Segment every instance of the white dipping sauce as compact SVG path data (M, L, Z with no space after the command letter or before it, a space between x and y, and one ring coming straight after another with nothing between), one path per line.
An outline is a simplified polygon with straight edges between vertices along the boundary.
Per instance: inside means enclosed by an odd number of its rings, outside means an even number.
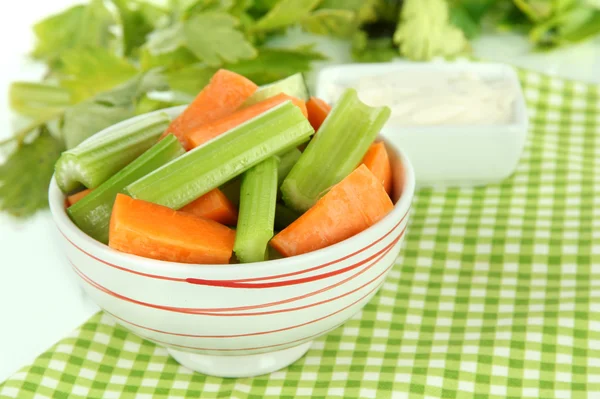
M395 125L473 125L506 124L513 120L513 106L518 90L506 79L485 79L473 73L437 73L412 71L390 73L364 77L352 82L330 84L328 91L329 98L337 100L344 90L351 87L356 89L361 100L371 106L389 106L392 112L388 123Z

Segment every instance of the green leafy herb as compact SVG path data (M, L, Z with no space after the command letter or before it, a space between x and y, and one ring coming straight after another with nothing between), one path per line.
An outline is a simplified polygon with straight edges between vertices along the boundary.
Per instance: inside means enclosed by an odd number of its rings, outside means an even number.
M31 143L23 143L18 151L13 152L8 158L6 162L0 165L0 210L5 211L16 217L25 217L33 215L37 210L45 208L47 204L46 192L54 170L54 164L59 156L63 149L62 143L51 135L44 127L37 138Z
M64 75L60 85L69 90L72 100L76 103L102 92L110 89L128 80L137 74L137 69L123 59L118 57L106 49L100 48L101 49L71 50L67 51L61 58L63 66L61 71Z
M304 18L308 16L310 12L319 4L321 0L280 0L265 16L258 20L253 28L254 31L271 31L286 27L295 23L299 22Z
M300 24L304 30L317 34L334 36L344 38L352 34L355 29L355 13L349 10L337 9L321 9L315 11L311 14L301 20Z
M235 28L239 22L235 17L223 12L205 12L197 15L186 21L183 28L185 41L189 50L206 63L211 66L219 66L226 62L234 63L240 60L252 58L256 56L256 51L252 45L246 39L242 33Z
M115 38L109 27L114 24L114 18L107 9L102 0L92 0L85 6L75 6L62 13L53 16L41 21L34 26L34 32L37 39L36 46L32 54L36 58L46 61L55 66L64 51L75 48L98 47L109 47Z

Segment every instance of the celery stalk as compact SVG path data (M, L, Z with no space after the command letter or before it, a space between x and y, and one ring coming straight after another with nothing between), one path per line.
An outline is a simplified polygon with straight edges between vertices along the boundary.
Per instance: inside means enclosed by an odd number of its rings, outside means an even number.
M275 208L277 196L277 185L278 161L276 157L271 157L245 172L242 176L239 216L234 247L235 254L242 263L264 261L267 253L267 246L274 233Z
M280 231L284 229L294 222L297 219L302 215L296 212L297 211L292 210L287 207L283 205L278 203L275 210L275 228Z
M134 198L145 200L175 209L179 209L204 194L237 176L271 156L305 141L314 131L300 110L289 101L285 102L263 113L241 125L190 151L186 154L133 183L126 188L126 192Z
M78 202L67 209L68 214L77 226L88 235L103 243L108 243L109 222L115 197L124 187L170 161L182 155L185 151L175 136L170 134L152 147L112 177L99 186Z
M293 149L278 156L279 160L278 175L278 188L282 183L287 176L302 154L302 152L296 148Z
M64 193L74 190L82 184L88 188L96 188L114 174L136 158L153 145L168 126L170 120L166 114L155 114L142 119L119 126L115 128L110 128L99 134L94 135L77 146L63 153L57 162L55 168L55 177L58 185Z
M386 107L370 107L360 101L354 89L347 89L320 128L318 133L311 141L282 184L281 189L284 202L292 209L303 212L309 209L330 188L339 182L356 168L390 115L390 109Z

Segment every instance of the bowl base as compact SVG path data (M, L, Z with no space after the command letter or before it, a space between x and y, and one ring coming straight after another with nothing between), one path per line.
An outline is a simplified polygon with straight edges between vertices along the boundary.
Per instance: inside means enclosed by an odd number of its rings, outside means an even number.
M297 346L273 352L264 353L249 355L229 356L207 355L185 352L168 348L169 354L179 363L185 367L197 372L213 376L230 378L247 377L252 377L270 373L288 366L298 360L307 352L310 347L312 342L308 342Z

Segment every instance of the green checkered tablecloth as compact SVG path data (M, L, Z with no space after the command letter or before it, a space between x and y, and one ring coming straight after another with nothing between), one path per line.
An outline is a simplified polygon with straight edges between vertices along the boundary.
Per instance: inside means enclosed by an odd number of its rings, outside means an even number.
M600 398L600 87L556 79L530 72L520 72L530 110L531 128L525 153L515 175L501 184L475 189L421 190L415 198L413 217L400 258L377 296L352 320L314 343L307 355L289 368L259 378L223 379L191 373L168 356L166 350L125 331L104 315L98 314L1 385L0 397L107 398L199 398L592 398Z

